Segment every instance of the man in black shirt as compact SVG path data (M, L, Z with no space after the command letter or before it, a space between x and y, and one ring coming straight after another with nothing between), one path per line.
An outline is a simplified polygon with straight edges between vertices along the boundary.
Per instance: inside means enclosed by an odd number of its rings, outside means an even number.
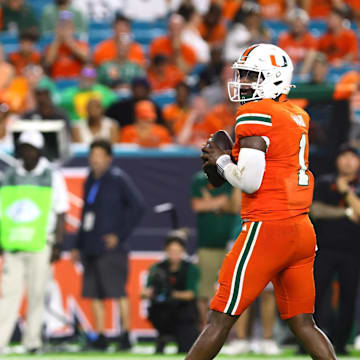
M350 334L353 322L357 287L359 276L360 232L360 179L358 174L360 167L360 159L356 149L348 145L343 145L338 152L336 159L337 173L323 176L316 180L313 205L311 209L311 215L316 225L318 241L318 250L315 262L316 301L315 318L320 328L325 328L328 315L326 304L326 299L332 282L336 275L340 285L340 295L338 316L336 322L328 329L333 340L338 354L346 354L345 346Z

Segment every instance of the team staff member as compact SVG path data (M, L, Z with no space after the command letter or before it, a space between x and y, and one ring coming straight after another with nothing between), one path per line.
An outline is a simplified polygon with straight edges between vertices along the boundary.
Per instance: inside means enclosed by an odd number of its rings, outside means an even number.
M199 288L199 298L198 302L200 313L202 326L205 326L209 301L214 295L218 272L227 250L227 243L231 241L235 237L232 237L234 226L241 223L240 213L241 194L238 189L233 189L229 183L226 183L222 186L218 188L213 187L208 180L205 174L202 171L194 174L191 186L191 205L193 210L196 214L197 244L197 253L199 260L199 266L201 273ZM240 225L236 237L241 232L241 224Z
M355 315L355 308L357 285L359 281L360 227L360 182L358 173L360 168L360 159L356 149L346 144L340 148L336 160L337 173L322 176L316 181L313 205L311 209L311 214L317 225L318 250L315 262L316 304L315 315L318 325L325 328L329 314L325 310L329 308L325 305L329 288L336 275L340 286L340 299L336 322L328 329L338 354L347 354L345 346L351 332Z
M45 291L50 277L51 267L50 263L59 259L64 229L64 217L68 209L67 190L63 177L58 171L54 170L46 158L42 156L42 150L44 146L44 139L40 132L34 131L27 131L20 134L19 143L20 161L18 165L7 169L0 190L0 218L1 246L4 251L4 260L0 296L0 352L8 345L15 326L25 287L27 295L27 323L22 338L22 342L27 352L34 353L40 350L42 345L41 334L45 297Z
M82 293L84 297L92 299L92 305L98 337L93 346L99 349L106 349L108 344L104 333L105 327L104 299L116 299L121 317L122 334L120 338L119 349L124 350L132 347L129 340L130 320L130 314L129 303L125 289L128 270L128 248L127 240L142 217L144 210L144 202L142 196L127 174L119 168L111 166L112 160L112 151L111 144L105 140L95 140L90 147L89 162L91 171L84 185L84 204L80 229L75 247L71 254L74 262L80 261L80 254L84 266L83 285Z
M204 165L216 166L219 174L235 187L242 190L242 209L243 229L224 261L219 274L219 288L210 305L210 312L208 324L186 357L187 360L209 360L214 358L224 343L230 330L237 319L262 291L269 281L273 281L276 300L282 319L286 320L290 328L314 360L335 360L336 356L332 346L326 336L318 329L313 320L315 293L313 270L316 242L314 230L307 214L312 201L313 189L313 177L308 168L308 144L309 116L305 111L287 100L286 96L290 90L293 68L291 60L286 52L274 45L266 44L256 44L246 49L233 65L235 79L228 83L230 99L241 103L236 117L235 136L236 140L232 150L233 160L230 156L231 151L224 151L210 138L202 149Z

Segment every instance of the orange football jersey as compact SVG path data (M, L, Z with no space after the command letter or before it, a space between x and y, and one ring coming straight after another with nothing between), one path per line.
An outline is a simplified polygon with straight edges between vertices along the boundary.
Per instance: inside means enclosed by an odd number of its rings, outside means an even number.
M309 116L305 111L285 98L277 102L271 99L264 99L259 101L246 103L239 108L236 118L236 126L235 131L236 137L233 149L233 156L237 162L239 153L241 138L252 136L261 136L269 138L269 144L265 157L267 161L262 183L258 191L252 194L243 193L242 204L242 219L254 221L269 220L280 220L296 216L303 213L308 213L312 201L314 181L313 176L308 169L308 162L309 146L308 142Z

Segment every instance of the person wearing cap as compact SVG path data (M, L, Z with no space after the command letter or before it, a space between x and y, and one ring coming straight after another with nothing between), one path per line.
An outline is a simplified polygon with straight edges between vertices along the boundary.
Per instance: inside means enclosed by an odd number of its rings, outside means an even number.
M42 344L41 334L44 309L46 288L50 279L51 263L58 260L60 256L64 231L65 215L69 208L66 186L62 175L52 167L46 158L42 156L42 150L44 146L44 139L41 133L30 130L22 133L19 138L18 145L20 160L18 165L10 167L6 170L0 189L0 215L1 247L4 252L4 258L0 297L0 351L4 351L8 344L16 324L18 313L25 289L27 296L27 308L26 325L22 339L25 350L31 353L41 350Z
M278 46L288 53L293 62L298 68L297 70L301 75L307 75L311 68L316 55L317 41L308 29L309 17L306 11L300 8L296 8L289 11L286 17L287 22L289 25L289 30L281 35L278 40Z
M59 11L59 17L56 22L55 37L54 39L46 49L44 56L44 64L48 70L52 78L73 78L78 77L84 64L89 60L90 50L88 43L84 41L77 40L74 31L75 29L73 15L71 11Z
M326 33L320 37L318 44L318 50L326 54L329 62L332 66L340 67L346 64L355 64L358 60L358 43L356 34L353 30L346 27L345 22L346 18L348 15L344 9L334 7L329 14L327 20L327 24L328 28Z
M136 144L142 147L158 147L171 144L172 142L170 133L166 127L155 123L156 121L156 112L153 103L147 100L140 100L135 105L135 124L125 126L120 130L119 137L119 142L126 143Z
M131 38L131 27L130 20L118 12L115 16L113 23L113 37L102 41L95 47L93 57L93 61L96 66L99 66L104 63L109 61L113 61L117 56L117 52L118 42L122 40L123 34L127 34ZM131 41L127 49L127 60L136 63L143 68L145 67L145 56L141 45L133 41Z
M139 101L144 100L148 100L152 102L155 107L157 116L156 122L163 125L162 114L160 107L153 102L150 98L151 89L148 79L144 77L132 79L131 86L131 96L128 98L120 99L109 106L106 110L106 116L114 119L118 122L120 127L127 125L134 124L135 120L135 104Z
M347 354L346 345L350 335L354 319L355 303L357 288L359 282L360 226L360 180L359 176L360 164L360 158L357 150L349 145L345 144L340 147L336 159L336 173L325 175L318 178L315 183L314 200L310 214L315 223L317 232L318 250L314 270L316 289L315 320L319 327L328 332L334 343L337 354ZM330 300L329 291L336 276L340 286L339 308L335 321L329 321L330 317L327 311Z
M82 295L91 300L94 316L96 320L95 329L98 336L95 341L90 344L94 349L105 350L109 344L105 334L105 299L113 299L117 303L121 324L121 333L118 346L120 350L128 350L131 346L129 335L130 329L130 306L126 290L128 267L129 238L141 219L145 209L144 199L131 178L120 168L112 166L112 146L107 140L96 140L90 145L89 158L90 172L84 184L84 203L79 231L74 247L71 253L72 260L76 263L81 261L84 267Z
M165 345L169 340L169 336L174 337L177 344L179 353L183 353L189 350L196 338L199 332L198 325L198 318L196 300L200 275L198 267L185 258L188 235L186 229L177 229L169 232L165 240L164 248L165 254L165 260L155 264L150 268L145 288L142 290L141 297L150 300L150 306L148 310L148 317L159 334L156 343L156 353L163 353Z
M117 94L108 87L97 82L97 71L92 65L87 65L82 68L78 85L70 87L64 90L61 95L60 105L66 110L71 122L75 124L81 119L85 119L87 115L87 104L90 99L95 97L99 99L102 105L105 109L117 100Z
M54 33L56 29L56 25L61 14L59 13L66 11L71 13L74 21L75 33L82 35L87 33L87 22L85 16L78 10L70 4L72 2L69 0L54 0L53 4L49 4L45 5L42 11L41 18L41 33L44 34Z

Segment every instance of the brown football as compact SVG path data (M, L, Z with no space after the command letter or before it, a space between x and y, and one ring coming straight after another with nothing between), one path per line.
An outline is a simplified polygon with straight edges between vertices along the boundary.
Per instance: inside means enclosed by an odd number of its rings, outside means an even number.
M232 150L233 146L233 142L229 134L224 130L218 130L212 137L214 143L222 149L225 150ZM226 180L217 172L217 167L214 165L206 165L208 166L203 166L203 170L207 176L207 177L209 181L214 187L218 187L225 183Z

